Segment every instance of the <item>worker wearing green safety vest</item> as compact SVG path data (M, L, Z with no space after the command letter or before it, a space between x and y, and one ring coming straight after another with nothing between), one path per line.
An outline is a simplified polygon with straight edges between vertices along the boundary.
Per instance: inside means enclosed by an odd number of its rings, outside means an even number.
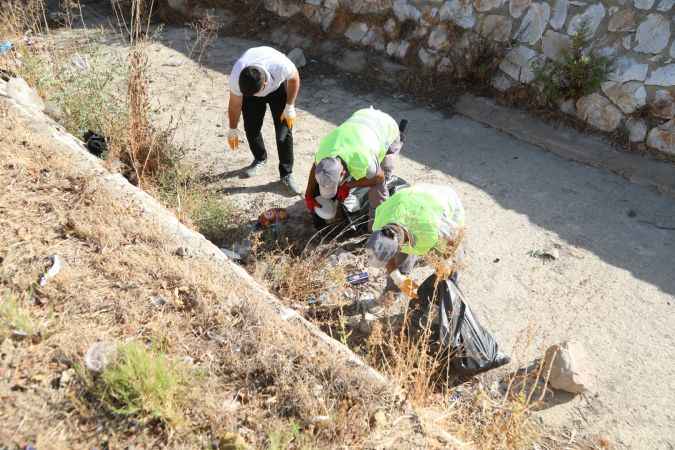
M309 177L304 200L311 213L320 207L319 200L335 200L342 201L348 196L351 189L361 187L369 187L369 200L372 218L374 214L374 209L388 197L386 182L393 172L393 159L402 147L401 133L395 120L386 113L371 107L356 111L351 117L321 140Z
M457 263L462 259L463 253L462 242L465 224L465 213L460 199L456 192L449 186L426 184L419 184L400 190L380 205L376 210L372 234L367 244L371 264L377 266L386 266L388 274L386 291L398 288L410 297L414 296L415 285L408 277L418 257L427 257L435 267L437 274L444 279L450 277L457 281Z

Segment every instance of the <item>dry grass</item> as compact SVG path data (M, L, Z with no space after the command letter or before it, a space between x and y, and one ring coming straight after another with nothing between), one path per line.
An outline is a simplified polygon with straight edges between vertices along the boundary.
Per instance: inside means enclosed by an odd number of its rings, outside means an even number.
M36 341L3 336L0 366L0 423L0 445L13 446L27 441L40 448L125 447L129 445L201 448L231 442L234 435L256 449L287 443L286 448L364 447L373 428L372 417L378 409L394 413L398 406L388 394L354 378L352 369L314 344L311 335L291 328L257 298L228 267L216 267L201 258L177 256L174 239L161 233L139 208L114 202L93 179L79 177L62 154L50 150L51 143L28 134L22 123L6 116L0 134L0 183L7 187L0 196L0 290L21 299L21 315L38 325L49 323L49 332ZM182 361L189 372L189 389L176 388L183 383L168 383L171 393L167 404L155 388L144 387L139 381L121 383L119 376L110 376L104 386L121 385L134 395L115 394L71 373L81 364L88 346L99 341L119 343L136 342L146 355L166 354L173 361ZM66 262L63 270L43 287L34 286L48 264L46 256L57 254ZM160 362L156 369L146 369L143 380L158 378L169 366ZM119 398L131 398L132 409L126 408ZM133 371L123 364L126 381ZM32 288L32 296L21 297Z

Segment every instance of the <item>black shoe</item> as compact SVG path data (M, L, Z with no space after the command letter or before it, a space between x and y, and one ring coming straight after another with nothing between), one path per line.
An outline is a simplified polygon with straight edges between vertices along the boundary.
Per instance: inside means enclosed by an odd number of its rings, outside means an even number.
M251 165L246 168L244 172L246 176L246 177L250 178L253 177L258 174L259 171L265 166L266 162L266 160L258 161L259 160L254 160Z
M496 368L510 363L511 361L510 357L502 352L498 352L496 357L493 363L492 368Z

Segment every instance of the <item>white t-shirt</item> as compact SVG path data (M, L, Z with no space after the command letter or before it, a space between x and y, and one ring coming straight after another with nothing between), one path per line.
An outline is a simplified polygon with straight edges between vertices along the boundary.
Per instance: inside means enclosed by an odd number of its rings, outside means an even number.
M242 95L239 86L239 77L242 70L247 67L251 66L255 66L263 70L267 79L267 83L260 93L255 94L255 96L264 97L277 90L282 84L296 73L297 69L293 62L284 54L270 47L264 46L252 48L246 51L235 63L229 78L231 93L240 96Z

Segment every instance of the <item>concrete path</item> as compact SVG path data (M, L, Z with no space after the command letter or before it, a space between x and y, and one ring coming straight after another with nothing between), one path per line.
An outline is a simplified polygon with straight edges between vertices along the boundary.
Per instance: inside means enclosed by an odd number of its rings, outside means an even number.
M598 395L573 399L541 412L547 421L610 435L617 443L634 448L666 449L675 447L675 230L675 200L606 171L572 162L460 115L449 116L404 99L395 92L369 91L368 87L333 75L320 76L312 63L303 78L295 140L295 177L304 184L318 140L357 109L372 105L410 122L408 143L399 162L398 174L408 180L452 184L462 196L468 215L469 262L461 284L484 323L517 359L510 369L525 365L548 345L571 338L583 343L591 355L598 373ZM257 42L219 37L201 57L187 30L167 27L161 38L163 43L152 45L149 52L153 71L152 89L164 120L178 119L178 139L191 150L190 157L220 190L241 208L241 213L253 217L268 206L287 206L300 200L285 196L278 182L277 161L270 119L264 129L271 161L256 179L239 179L239 171L252 160L246 143L236 152L226 151L228 72L238 55ZM527 252L558 246L561 258L545 264Z

